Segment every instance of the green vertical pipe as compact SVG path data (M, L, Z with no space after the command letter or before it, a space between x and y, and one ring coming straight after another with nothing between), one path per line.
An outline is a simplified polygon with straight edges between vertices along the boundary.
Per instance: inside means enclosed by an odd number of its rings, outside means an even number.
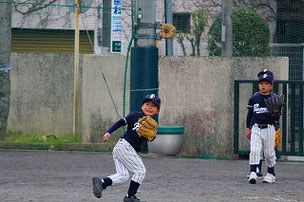
M303 155L303 82L301 81L299 81L300 96L299 101L299 110L300 108L299 115L299 155Z
M237 154L238 154L239 150L239 83L240 82L236 81L234 83L234 153Z
M126 58L125 65L124 78L123 95L123 115L121 116L125 117L126 113L126 87L127 79L128 63L129 55L133 41L136 35L135 29L134 26L134 0L131 0L131 38L128 45Z
M285 103L285 106L283 106L282 111L282 153L284 154L286 153L287 139L287 134L286 136L287 132L287 108L286 110L287 105ZM287 83L284 83L283 86L283 95L285 95L285 99L286 101L284 102L287 103L287 98L288 100L287 93Z

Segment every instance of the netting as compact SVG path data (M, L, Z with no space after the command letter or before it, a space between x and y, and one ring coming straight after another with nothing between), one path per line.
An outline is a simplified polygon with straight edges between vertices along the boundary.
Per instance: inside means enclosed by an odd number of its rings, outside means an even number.
M25 53L73 53L74 49L76 21L76 1L70 0L65 0L49 1L13 1L12 40L12 52ZM126 52L126 50L132 27L130 26L131 20L131 5L126 4L122 5L123 1L101 0L99 1L80 1L80 17L79 21L80 37L79 41L80 45L80 54L98 54L110 52Z
M281 132L282 142L277 151L277 155L304 155L303 150L303 81L275 81L274 92L279 95L283 94L285 98L285 102L280 120L280 124ZM248 153L250 148L248 139L244 134L246 123L247 108L246 108L248 100L245 99L251 97L253 93L258 91L256 81L243 81L241 80L236 82L238 94L235 101L236 102L235 109L235 114L237 114L235 133L237 140L236 146L237 152L241 154Z
M130 52L132 42L131 38L133 25L133 2L123 2L119 0L79 1L80 15L76 14L77 4L74 0L40 1L1 1L0 6L6 10L12 10L12 17L10 21L11 36L7 35L6 41L11 40L10 52L11 56L11 65L8 61L3 65L0 73L6 77L0 82L9 83L9 70L14 69L14 74L10 80L15 83L15 79L24 81L31 80L22 86L12 85L11 105L13 109L11 113L12 121L8 123L17 125L12 130L19 130L28 133L46 133L69 134L71 130L71 119L73 112L78 118L73 125L77 125L77 134L81 129L81 115L86 116L86 108L91 110L87 116L90 123L86 123L93 135L84 141L97 141L95 131L104 131L111 117L119 118L126 112L127 86L128 57L122 59L115 70L110 67L117 65L114 59L103 65L96 63L97 59L92 56L90 60L86 60L85 56L94 55L124 55ZM85 85L94 78L98 88L105 88L103 96L109 101L110 116L101 115L100 106L96 107L93 102L89 103L83 102L82 91L84 87L92 87ZM55 113L60 118L51 120L41 119L33 121L37 118L32 117L22 105L18 109L14 108L19 104L14 101L17 95L26 89L33 89L34 84L39 92L34 95L26 95L25 99L21 94L22 104L26 103L37 116ZM25 117L31 117L27 121L14 119L19 115L15 113L20 113ZM98 93L91 91L90 98L99 99L99 106L101 101ZM10 86L1 84L1 96ZM73 103L81 108L71 111ZM79 43L79 62L76 50ZM63 101L64 93L65 91L67 99ZM44 129L40 130L38 125L43 125ZM79 28L79 39L76 34ZM79 63L75 72L76 63ZM84 77L90 74L90 78ZM73 99L73 93L77 98ZM45 99L39 99L44 95ZM58 110L64 112L58 114ZM79 88L79 92L74 90ZM44 102L49 103L44 106ZM0 117L6 119L8 117ZM45 112L51 110L52 112Z
M141 103L139 99L148 93L158 93L159 87L157 74L159 56L165 55L167 51L165 39L159 40L159 29L153 24L154 20L163 23L165 19L165 7L162 1L155 1L155 5L149 9L149 13L142 13L136 8L149 1L141 0L136 1L103 0L91 1L81 1L79 20L80 86L80 105L84 107L78 112L83 119L80 123L80 131L100 130L118 118L127 114L131 108L138 109ZM1 76L5 75L0 82L6 83L11 67L15 73L11 74L12 88L12 111L9 125L14 125L14 131L24 131L30 125L29 133L39 130L39 126L43 126L41 133L48 131L67 133L71 131L71 127L61 123L71 122L73 86L74 52L75 52L76 6L74 0L47 0L33 1L17 0L15 1L0 1L0 7L7 11L6 5L12 5L11 36L11 63L1 62ZM245 1L233 1L232 20L232 56L245 57L284 56L289 58L289 80L303 80L303 60L304 22L303 18L304 6L302 1L249 0ZM173 56L222 56L223 36L222 13L226 11L222 8L221 1L202 0L182 1L174 0L172 4L172 24L177 28L177 35L173 39ZM301 96L302 88L299 84L290 83L287 88L290 92L294 92L291 98L289 111L294 120L287 124L286 128L293 127L295 131L302 131L303 109L299 107L303 101ZM133 49L133 72L130 68L131 48L138 48L133 44L144 44L139 40L145 39L152 41L152 46L156 45L158 54L148 52L147 56L140 51ZM141 33L141 39L137 33L140 26L155 30L154 34ZM10 36L1 31L1 40L9 40ZM1 84L1 96L6 93L7 85ZM142 23L146 16L152 20L152 24ZM36 111L37 102L45 109ZM20 118L20 114L28 114L27 118ZM47 114L47 118L43 119L37 117ZM153 73L149 72L151 68L144 68L153 66ZM98 141L88 137L87 141ZM294 130L289 128L290 134ZM57 112L52 115L55 108Z

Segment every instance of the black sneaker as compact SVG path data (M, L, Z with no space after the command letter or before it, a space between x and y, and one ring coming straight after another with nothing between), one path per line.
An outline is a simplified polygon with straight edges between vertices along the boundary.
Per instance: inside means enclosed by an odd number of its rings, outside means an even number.
M135 196L131 196L130 198L126 196L125 196L123 200L123 202L145 202L147 201L143 201L139 199Z
M93 191L94 195L98 198L101 198L102 196L103 187L103 183L101 179L102 178L97 177L93 177L92 179L93 187Z

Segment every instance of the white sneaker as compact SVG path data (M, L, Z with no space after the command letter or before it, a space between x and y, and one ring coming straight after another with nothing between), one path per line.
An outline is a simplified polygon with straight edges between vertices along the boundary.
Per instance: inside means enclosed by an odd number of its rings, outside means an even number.
M257 180L257 174L255 172L251 172L249 178L249 183L254 184L256 184Z
M275 181L275 176L273 174L267 173L263 180L264 183L274 183Z

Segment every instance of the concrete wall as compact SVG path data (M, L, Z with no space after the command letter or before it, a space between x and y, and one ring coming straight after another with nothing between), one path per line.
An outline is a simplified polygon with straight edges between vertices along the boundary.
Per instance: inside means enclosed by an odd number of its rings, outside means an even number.
M161 125L180 125L185 126L186 131L182 153L186 155L197 156L204 154L208 154L214 156L226 156L233 153L233 113L234 79L257 79L256 75L261 70L267 67L274 72L276 79L288 79L288 58L214 58L173 57L171 58L162 58L160 61L160 96L163 102L159 120ZM248 85L241 90L247 94L242 94L240 103L241 109L240 115L240 120L244 120L240 128L240 136L244 137L242 141L248 143L245 137L245 127L244 125L247 112L246 106L249 99L252 94L252 88Z
M119 56L91 56L85 55L83 61L84 65L83 66L82 109L82 127L83 141L87 142L100 140L101 135L113 122L118 120L122 116L123 108L123 91L124 85L125 57ZM129 113L129 92L126 95L126 113ZM126 89L129 90L129 80L128 78ZM105 76L103 78L102 71ZM129 71L127 75L129 76ZM112 95L113 101L111 98Z
M186 130L182 154L198 156L205 154L217 156L226 156L232 154L233 144L233 88L235 79L256 79L257 72L267 67L274 72L276 79L288 79L288 58L234 58L182 57L162 57L159 62L160 96L162 100L162 106L159 118L160 125L184 125ZM8 130L36 133L47 133L66 134L72 132L73 98L73 55L12 54L11 63L12 68L11 75L12 91ZM101 134L115 121L122 115L123 103L123 82L125 63L125 57L119 56L105 56L83 55L80 62L80 83L79 132L83 134L83 142L97 142L101 140ZM248 86L242 89L240 120L244 120L248 100L252 93L252 87ZM126 113L129 113L129 93L126 97ZM240 127L240 131L244 130L244 121ZM245 139L242 139L245 145L249 142ZM126 87L128 93L129 85L129 79ZM106 83L101 72L103 72L107 82Z
M11 78L11 100L8 124L8 130L15 131L21 131L27 133L59 133L66 134L72 132L73 80L73 72L74 64L72 55L36 54L13 54L11 56L11 66L13 69L10 74Z

